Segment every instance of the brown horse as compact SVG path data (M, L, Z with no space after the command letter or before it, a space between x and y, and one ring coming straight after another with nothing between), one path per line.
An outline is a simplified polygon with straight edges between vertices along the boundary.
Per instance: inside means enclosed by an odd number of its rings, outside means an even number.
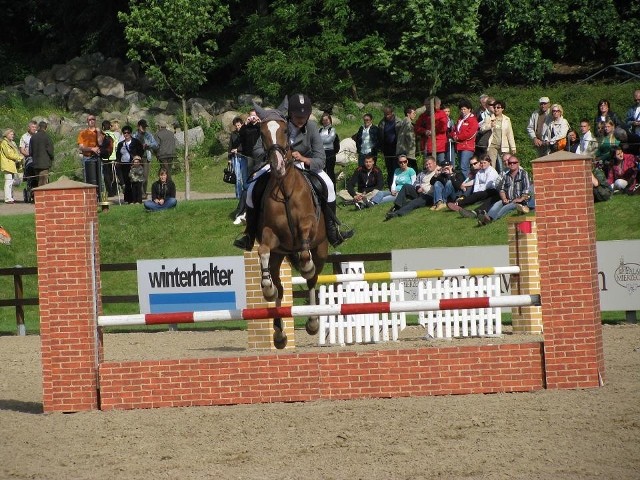
M310 293L310 303L315 304L315 287L318 275L322 270L328 254L328 242L326 236L324 217L319 206L319 200L314 200L315 193L301 170L294 165L288 139L288 122L273 110L263 118L261 124L261 139L271 171L262 199L260 219L257 237L260 244L258 250L262 275L261 286L264 298L268 301L274 301L280 307L283 296L283 289L280 277L280 268L284 258L288 258L292 266L297 269L306 280ZM287 341L281 318L274 318L274 345L278 348L285 348ZM306 323L306 329L309 334L316 334L319 328L318 317L310 317Z

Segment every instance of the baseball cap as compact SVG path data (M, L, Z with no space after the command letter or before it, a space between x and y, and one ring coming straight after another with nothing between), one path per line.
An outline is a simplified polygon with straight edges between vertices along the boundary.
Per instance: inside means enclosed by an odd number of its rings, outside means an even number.
M309 97L303 94L298 93L290 96L288 100L288 111L290 115L304 116L309 117L312 112L311 101Z
M143 128L147 128L148 126L148 124L146 120L145 119L141 119L137 124L138 126L142 126Z
M447 160L445 160L440 163L441 166L450 166L451 164L451 162Z
M544 96L539 99L539 103L550 103L550 101L549 97Z

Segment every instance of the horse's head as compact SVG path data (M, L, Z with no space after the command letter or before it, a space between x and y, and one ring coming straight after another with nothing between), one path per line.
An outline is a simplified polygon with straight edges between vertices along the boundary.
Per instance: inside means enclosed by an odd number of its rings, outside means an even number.
M284 175L287 167L291 159L291 154L288 141L288 128L287 121L278 112L261 118L261 137L267 160L271 166L272 173L280 177Z

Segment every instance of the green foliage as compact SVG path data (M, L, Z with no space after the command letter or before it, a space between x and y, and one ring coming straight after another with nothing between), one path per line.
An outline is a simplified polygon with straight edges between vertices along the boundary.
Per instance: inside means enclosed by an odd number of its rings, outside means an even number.
M553 69L553 65L551 61L542 57L542 53L539 49L524 45L515 45L506 53L498 65L498 70L505 75L508 80L526 84L539 83Z
M168 2L161 0L137 0L131 4L129 13L120 12L119 17L125 28L125 37L131 48L127 53L128 57L141 63L146 73L159 88L167 88L180 98L199 89L206 82L206 75L214 65L213 54L218 48L215 38L228 23L228 7L218 0L175 0Z

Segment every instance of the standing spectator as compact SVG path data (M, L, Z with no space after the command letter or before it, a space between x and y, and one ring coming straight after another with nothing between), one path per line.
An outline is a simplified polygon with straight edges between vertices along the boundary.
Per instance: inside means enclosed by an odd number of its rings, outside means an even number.
M378 126L380 137L380 147L383 153L387 177L387 187L390 189L395 168L397 168L396 160L397 140L397 132L400 122L395 115L393 107L388 106L383 109L384 115Z
M17 163L23 161L23 156L20 152L18 147L14 141L15 133L13 129L6 129L3 133L3 137L0 143L0 168L4 176L4 200L5 204L14 204L15 202L13 195L14 175L17 174Z
M131 183L129 174L133 157L137 156L142 157L144 150L142 145L137 139L132 137L132 127L126 124L122 129L123 139L116 147L116 158L119 175L118 175L124 188L124 199L125 203L133 203Z
M613 160L608 173L608 183L612 186L614 193L618 191L633 192L636 186L636 179L638 171L637 161L635 155L624 153L621 147L618 146L613 148Z
M531 115L527 129L527 132L536 150L538 157L546 156L549 152L549 148L545 141L545 137L551 121L551 118L549 110L550 102L549 98L545 96L539 99L539 110L535 112Z
M149 211L156 211L169 209L174 207L177 205L176 192L176 187L173 181L169 178L167 170L163 167L159 171L159 177L157 181L152 184L151 193L152 199L144 202L144 207Z
M33 160L33 167L38 177L38 186L47 185L49 173L54 157L54 146L52 141L46 131L48 126L46 122L42 121L38 123L38 131L31 137L30 144L30 155Z
M38 127L38 123L32 120L28 123L27 132L24 133L20 139L19 144L19 149L24 158L22 164L23 169L27 165L27 161L30 156L29 151L29 147L31 138L36 132ZM20 168L18 168L18 185L22 180L22 175L20 172Z
M118 120L110 120L108 129L104 129L104 121L103 124L103 130L104 134L110 137L112 142L113 148L106 165L103 165L103 171L108 195L111 197L119 194L118 184L122 183L118 177L118 170L116 161L117 153L117 146L123 139Z
M404 110L405 116L398 126L397 137L396 151L398 155L404 154L408 160L409 167L415 171L417 169L416 150L416 142L413 121L416 116L416 110L411 106L407 106Z
M239 132L240 137L241 149L242 154L246 157L247 163L247 170L249 174L261 167L261 165L257 165L253 153L256 145L260 137L260 120L255 110L252 109Z
M445 160L445 156L447 145L448 134L447 130L448 126L448 118L445 112L441 108L442 103L439 97L435 96L425 99L424 104L427 110L416 120L415 133L420 139L420 148L425 156L431 155L435 157L439 165ZM430 105L432 97L434 105L435 129L436 153L432 152L432 139Z
M634 103L628 110L626 115L625 124L628 134L628 140L630 147L630 151L636 154L640 153L640 89L634 91Z
M326 160L324 171L326 172L333 183L335 188L335 172L336 156L339 151L340 143L337 133L332 123L332 118L329 113L325 112L321 118L322 127L320 127L319 132L322 139Z
M338 194L344 201L353 201L355 206L359 210L370 207L372 203L371 201L375 196L383 187L383 176L381 171L375 164L375 160L372 154L367 154L365 158L363 167L358 167L351 177L348 181L346 190L341 190Z
M142 164L144 172L143 191L143 199L147 199L148 196L147 191L149 173L150 169L150 165L152 158L152 152L157 150L158 145L153 135L147 131L148 125L147 121L144 119L140 119L137 124L137 131L135 136L143 146L144 154L142 157Z
M173 165L176 160L176 144L175 133L169 130L166 122L164 121L157 122L158 130L156 133L155 137L157 145L156 156L160 164L160 166L166 169L168 177L171 178L171 176Z
M233 130L230 135L230 141L228 151L228 162L230 167L232 168L236 175L235 194L237 199L240 199L248 177L247 159L242 153L242 147L240 135L240 129L242 128L243 122L240 117L235 117L232 121ZM237 208L235 212L236 216L240 215L244 209Z
M79 132L77 139L77 143L80 151L83 157L84 177L85 182L99 187L99 169L101 165L100 155L100 149L98 145L98 130L96 126L96 118L94 114L89 114L86 119L87 123L87 128ZM100 198L99 191L98 192L98 198Z
M587 118L582 118L580 121L580 134L579 143L577 148L575 152L576 154L594 156L596 151L598 147L598 143L596 139L593 135L591 131L591 126Z
M567 134L567 139L566 143L565 150L575 154L580 144L578 133L572 128L570 128Z
M455 169L456 152L455 149L455 142L451 135L452 135L455 125L451 117L451 110L449 106L445 105L441 110L447 115L447 145L445 153L445 160L440 164L444 165L448 162L451 167Z
M605 99L601 99L598 103L597 113L595 117L594 124L598 124L600 122L605 122L610 119L613 121L616 128L622 125L622 123L620 119L616 113L610 110L610 104L609 100Z
M456 149L459 154L459 162L460 168L466 178L470 170L470 160L475 151L475 138L478 132L478 122L471 110L472 106L468 99L462 99L459 104L460 115L457 122L454 126L451 136L456 143Z
M117 179L115 175L114 176L115 170L113 163L109 160L113 156L115 160L115 148L116 144L113 137L109 132L111 128L111 122L105 119L102 123L102 127L98 134L98 145L100 149L100 153L103 184L108 198L117 195Z
M478 157L486 154L489 146L489 140L492 134L491 127L491 120L493 117L495 112L494 108L495 104L495 99L486 95L482 95L480 100L481 104L481 108L475 113L479 124L479 130L476 142L476 148L475 152ZM482 97L485 97L483 102Z
M545 139L545 144L549 147L550 152L563 151L566 145L567 134L569 130L569 125L567 121L563 116L564 111L560 104L554 104L551 108L552 118L547 129Z
M129 173L129 177L131 185L132 199L131 203L138 204L142 204L144 177L144 169L141 156L137 155L133 157L131 167Z
M361 125L357 133L353 136L358 154L358 166L363 166L365 155L372 154L376 160L379 148L380 135L378 127L373 124L373 116L369 113L363 114L363 125Z
M501 100L497 100L493 102L494 114L489 120L491 127L488 142L488 148L487 153L491 159L492 165L499 172L503 171L502 156L507 153L514 155L516 154L516 146L511 121L509 117L503 114L507 104Z

